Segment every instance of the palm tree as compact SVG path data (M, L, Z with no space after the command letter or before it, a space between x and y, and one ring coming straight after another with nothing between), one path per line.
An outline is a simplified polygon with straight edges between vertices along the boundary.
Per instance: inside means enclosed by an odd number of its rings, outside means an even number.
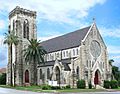
M18 45L19 41L19 40L18 36L16 36L14 31L12 31L8 33L5 33L5 37L4 44L8 44L8 46L10 49L10 63L9 61L10 65L10 73L11 77L10 81L10 85L13 86L12 77L12 67L13 69L12 62L12 48L13 44L16 45Z
M36 81L37 83L37 78L36 73L37 75L37 69L36 71L37 67L37 64L40 63L44 63L44 55L47 53L44 49L40 44L40 41L37 41L37 39L30 39L32 40L28 40L30 44L28 46L25 50L24 48L24 54L25 60L26 62L30 62L34 68L33 69L34 73L33 71L34 75L34 83L32 83L36 85L37 84Z

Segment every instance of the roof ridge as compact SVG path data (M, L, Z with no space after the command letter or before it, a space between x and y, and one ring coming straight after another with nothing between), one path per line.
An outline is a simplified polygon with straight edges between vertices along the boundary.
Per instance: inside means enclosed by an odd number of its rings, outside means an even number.
M82 41L89 30L91 26L92 25L85 27L81 29L68 33L54 38L52 38L48 40L41 42L41 44L47 52L51 52L55 51L62 50L70 48L76 47L81 45L81 41Z

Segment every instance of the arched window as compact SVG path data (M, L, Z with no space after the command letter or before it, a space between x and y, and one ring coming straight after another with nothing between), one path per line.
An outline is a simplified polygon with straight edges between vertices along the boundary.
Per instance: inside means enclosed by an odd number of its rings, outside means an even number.
M40 69L40 79L42 79L42 69Z
M25 32L23 34L24 38L30 39L29 38L29 23L27 19L24 21L24 28L23 32Z
M77 66L76 72L77 76L77 79L79 79L79 66Z
M47 68L47 79L50 79L50 70L51 69Z

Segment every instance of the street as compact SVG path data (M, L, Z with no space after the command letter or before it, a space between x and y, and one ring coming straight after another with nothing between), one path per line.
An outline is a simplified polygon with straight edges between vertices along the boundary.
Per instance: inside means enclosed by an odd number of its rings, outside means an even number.
M28 91L24 91L12 89L4 88L0 88L0 94L120 94L120 92L87 92L73 93L39 93Z

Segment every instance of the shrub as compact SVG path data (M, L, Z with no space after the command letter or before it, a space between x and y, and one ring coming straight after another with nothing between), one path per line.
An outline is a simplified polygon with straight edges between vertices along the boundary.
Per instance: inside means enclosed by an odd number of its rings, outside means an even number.
M118 88L118 81L114 80L111 80L110 85L112 89Z
M50 90L51 88L51 86L47 85L43 85L40 87L44 90Z
M67 85L66 88L67 89L71 88L70 85Z
M61 89L59 86L51 86L51 88L52 90Z
M120 80L118 80L118 85L120 88Z
M0 75L0 84L2 85L6 85L6 73L2 73L2 75Z
M84 89L85 89L86 85L85 84L85 80L78 80L77 83L77 88Z
M92 89L92 85L90 80L89 85L89 89Z
M110 81L108 80L104 80L104 88L109 89L110 87Z

